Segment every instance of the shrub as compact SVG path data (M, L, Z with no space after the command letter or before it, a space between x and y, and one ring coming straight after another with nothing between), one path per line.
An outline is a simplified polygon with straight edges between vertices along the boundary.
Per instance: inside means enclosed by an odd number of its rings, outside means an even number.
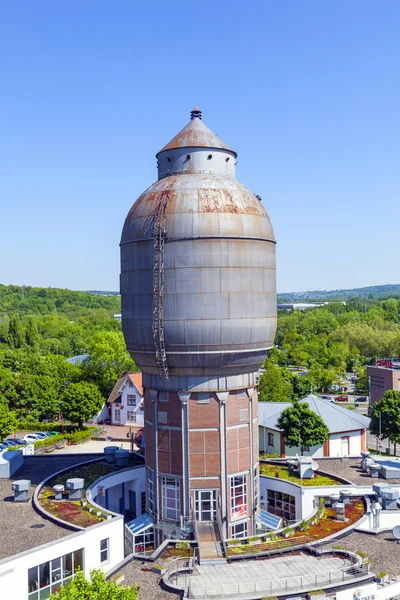
M52 436L51 436L42 440L40 440L34 443L35 448L44 446L45 447L50 446L64 439L64 437L60 434Z
M175 546L177 548L190 548L190 542L186 541L181 541L183 542L177 542Z
M258 536L254 536L252 537L248 537L247 540L248 542L253 541L260 541L261 543L261 538Z
M309 592L309 596L325 595L325 591L323 590L314 590Z
M381 572L380 572L375 576L378 578L382 578L386 576L387 576L388 573L383 571Z
M239 539L232 539L234 540L229 540L227 543L228 546L232 546L239 545L241 544L241 540Z
M65 435L65 438L69 441L73 443L77 443L91 438L94 433L96 432L97 428L98 427L85 427L84 429L80 430L76 430L72 432Z
M332 547L332 549L343 550L346 548L343 545L339 544L333 544Z

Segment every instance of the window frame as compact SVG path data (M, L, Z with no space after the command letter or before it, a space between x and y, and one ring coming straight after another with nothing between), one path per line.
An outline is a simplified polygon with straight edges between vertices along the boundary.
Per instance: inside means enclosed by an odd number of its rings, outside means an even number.
M105 538L101 540L100 541L100 564L102 565L106 564L110 562L110 538ZM106 555L104 559L102 558L103 552ZM102 546L105 541L105 546L103 549Z
M230 477L230 503L231 521L241 519L248 515L247 488L247 473L241 474Z

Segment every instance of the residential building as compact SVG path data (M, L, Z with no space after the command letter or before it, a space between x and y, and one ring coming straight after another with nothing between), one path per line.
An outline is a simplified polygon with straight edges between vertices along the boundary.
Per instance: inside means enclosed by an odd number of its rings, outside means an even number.
M113 389L108 399L108 403L109 407L111 424L121 426L130 425L144 426L144 398L141 372L134 372L132 373L123 373L118 380Z
M360 456L362 451L367 450L367 433L370 421L368 417L346 409L312 394L311 394L300 401L307 403L310 409L320 416L327 426L329 431L328 440L322 445L309 448L304 452L304 456L325 457ZM277 422L283 410L291 406L291 403L271 402L259 402L259 435L260 451L284 457L294 456L300 452L299 447L288 447L285 443Z

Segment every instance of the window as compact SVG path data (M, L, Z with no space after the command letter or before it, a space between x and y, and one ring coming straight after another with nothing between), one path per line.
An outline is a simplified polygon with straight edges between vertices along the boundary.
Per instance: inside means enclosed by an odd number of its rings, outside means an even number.
M247 537L247 522L243 522L243 523L232 525L231 530L231 537L234 538L243 538Z
M249 410L247 409L242 409L239 411L240 415L240 421L247 421L249 418Z
M209 394L207 393L198 393L197 396L197 400L198 404L209 404Z
M167 412L159 411L158 412L158 422L161 424L166 424L167 422Z
M130 406L135 406L136 404L136 395L134 394L128 394L127 397L127 405Z
M268 445L270 446L274 446L274 434L270 433L268 433Z
M238 390L237 391L237 399L242 400L247 398L246 390L244 389L240 389Z
M133 383L129 378L128 380L128 386L132 388L133 387Z
M231 505L231 518L235 519L243 517L247 515L247 484L246 475L237 476L231 477L230 489L231 495L230 499Z
M259 483L258 470L257 466L255 467L254 468L254 508L257 508L258 504L259 496Z
M151 512L154 512L154 483L153 478L154 474L153 473L149 468L148 473L147 487L148 491L148 507Z
M160 391L159 394L159 398L160 402L168 402L168 392L166 391Z
M146 510L146 492L142 491L141 494L141 514L144 514Z
M109 538L107 538L100 541L100 563L102 563L109 562Z
M268 490L267 499L268 497L268 504L267 511L285 519L288 521L292 521L296 519L295 501L295 497L291 495L276 491L272 490Z
M120 411L119 409L115 409L114 412L114 421L116 422L120 422Z
M83 570L83 549L80 549L66 555L41 564L32 568L28 569L28 600L45 600L59 588L61 584L66 585L75 575L78 569Z
M164 519L169 520L178 521L180 517L180 480L175 478L163 477L162 480L162 513Z
M129 411L128 409L127 414L127 421L134 422L136 422L136 412L134 411Z

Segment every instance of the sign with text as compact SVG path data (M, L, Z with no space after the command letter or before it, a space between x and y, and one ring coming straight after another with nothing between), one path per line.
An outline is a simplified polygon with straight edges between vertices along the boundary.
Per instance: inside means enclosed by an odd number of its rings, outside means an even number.
M377 360L376 361L376 366L378 366L388 368L392 368L393 366L393 364L391 360L381 359Z

